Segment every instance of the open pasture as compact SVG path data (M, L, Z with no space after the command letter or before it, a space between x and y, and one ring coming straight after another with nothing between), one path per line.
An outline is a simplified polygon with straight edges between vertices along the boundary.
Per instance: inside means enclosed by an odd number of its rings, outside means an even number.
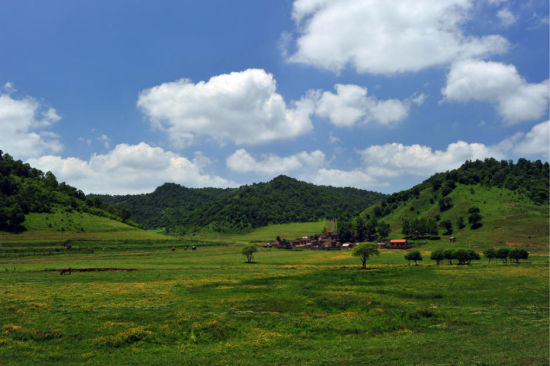
M360 270L359 260L348 251L287 251L259 248L252 264L246 264L239 245L202 247L195 251L178 249L174 253L168 248L144 251L96 253L85 256L71 255L0 260L0 364L222 364L258 365L263 364L298 364L321 365L341 364L430 365L548 365L548 256L534 256L522 264L487 263L486 259L469 266L436 265L426 260L417 267L407 265L402 252L385 251L367 262L368 270ZM136 269L132 271L74 272L67 276L56 271L68 267L80 269L101 268Z

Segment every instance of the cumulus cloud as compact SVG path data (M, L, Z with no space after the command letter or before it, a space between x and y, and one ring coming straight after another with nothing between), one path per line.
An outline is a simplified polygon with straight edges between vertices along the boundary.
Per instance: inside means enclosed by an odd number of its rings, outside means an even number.
M507 8L503 8L497 12L497 15L501 22L503 26L509 26L515 23L516 22L516 18L514 14Z
M303 151L286 157L282 157L272 154L263 155L261 159L257 160L249 153L244 149L239 149L227 158L226 163L231 170L241 173L247 173L251 172L260 174L273 176L280 174L287 174L291 172L295 172L299 174L304 174L321 167L326 163L325 159L325 155L322 151L318 150L310 152Z
M389 182L381 182L366 172L360 169L349 170L349 171L337 169L330 169L322 168L314 175L310 179L311 182L319 185L325 185L337 187L352 187L366 189L372 189L378 187L388 186Z
M521 134L518 139L514 148L515 152L520 154L531 155L539 154L543 156L548 160L550 156L550 120L538 124L525 134Z
M93 154L88 161L72 157L64 158L57 156L50 155L28 160L31 165L44 171L52 171L58 178L89 193L130 194L149 192L165 182L172 182L191 187L220 187L235 186L232 182L220 177L203 173L202 168L205 163L205 157L199 153L195 155L195 159L191 160L177 154L158 147L153 147L143 142L136 145L120 144L106 154Z
M377 0L295 0L293 6L293 16L298 28L295 53L288 58L289 61L311 65L339 72L349 64L361 73L387 74L402 72L417 71L428 67L448 64L457 59L482 57L505 52L509 46L507 40L497 34L479 37L463 35L462 26L469 20L469 12L472 8L473 0L396 0L385 2Z
M511 124L543 117L547 112L550 84L548 79L538 83L529 83L521 77L514 66L496 62L489 62L477 60L466 60L453 64L447 78L446 86L442 90L443 96L450 101L464 102L473 100L490 102L494 104L498 112L507 123Z
M276 92L276 82L272 75L261 69L248 69L244 71L215 76L208 80L195 83L187 79L165 83L145 90L140 93L137 105L149 118L154 126L166 131L174 146L182 147L191 145L198 136L208 136L220 141L230 140L239 145L249 144L251 145L264 143L276 140L293 138L313 130L310 116L314 108L312 100L306 98L286 104L282 96Z
M390 143L382 145L375 145L359 152L361 156L368 172L375 176L382 176L395 177L396 171L401 175L408 174L420 176L428 176L434 173L456 168L460 166L464 161L469 160L483 159L488 157L503 158L504 156L497 150L480 143L469 143L462 141L449 144L445 150L434 150L430 147L416 144L412 145L405 145L398 143Z
M356 85L335 84L336 94L329 91L319 92L315 113L321 117L329 119L334 125L342 127L348 127L358 123L366 124L370 122L373 122L385 125L390 125L402 120L408 115L410 103L401 101L396 99L380 100L374 97L367 96L367 88Z
M17 98L11 96L14 91L12 84L8 82L4 87L5 93L0 95L0 149L9 154L19 158L24 158L37 156L44 153L57 152L62 151L62 146L59 141L58 136L50 131L45 131L42 129L50 127L61 119L54 108L46 108L31 97Z

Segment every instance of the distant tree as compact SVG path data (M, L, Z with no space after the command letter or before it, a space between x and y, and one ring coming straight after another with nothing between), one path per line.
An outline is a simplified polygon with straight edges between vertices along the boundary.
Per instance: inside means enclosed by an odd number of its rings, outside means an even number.
M504 262L502 263L507 263L510 250L509 248L505 247L504 247L496 250L496 258L500 259Z
M478 208L474 206L474 207L469 208L468 212L469 214L468 220L471 225L471 229L476 229L482 226L481 219L482 221L482 215L481 217L480 212L479 208Z
M444 258L448 260L449 260L449 264L452 265L452 260L455 259L455 254L453 249L447 249L445 250L444 251Z
M363 269L366 268L366 262L369 257L373 255L379 255L379 252L376 244L370 243L359 244L353 251L353 256L356 256L361 258L362 266Z
M489 248L483 252L484 256L489 260L489 264L490 263L492 259L496 258L496 252L494 248Z
M449 197L444 197L439 200L439 204L440 212L443 212L450 209L452 206L452 199Z
M257 247L254 245L249 245L251 246L247 246L242 249L242 253L247 259L247 263L251 263L253 256L254 253L257 252Z
M438 266L440 263L443 259L445 259L444 251L441 249L437 249L439 250L432 251L430 258L431 260L435 260Z
M518 248L514 248L510 250L508 256L510 259L511 261L512 259L516 262L514 263L519 263L519 260L522 259L528 259L529 254L527 250Z
M450 220L444 220L440 222L440 226L444 229L447 230L442 234L445 235L450 235L453 233L452 224Z
M367 237L367 227L365 218L360 215L359 215L356 220L356 225L357 240L360 241L365 241Z
M376 227L378 233L382 238L386 238L388 236L391 231L390 225L382 221L379 221Z
M402 227L402 231L403 235L408 236L410 233L410 225L409 220L405 219L403 219Z
M422 261L422 256L420 252L416 250L410 252L405 255L405 259L409 261L409 266L411 261L414 261L416 266L418 265L417 261Z
M458 217L457 222L457 226L459 229L463 229L466 225L465 225L463 217Z
M456 249L454 253L455 259L459 261L458 265L471 264L472 259L473 260L479 260L480 258L478 253L470 249Z
M354 232L352 223L348 221L344 221L342 220L338 222L337 234L341 241L349 241L353 239L353 236Z

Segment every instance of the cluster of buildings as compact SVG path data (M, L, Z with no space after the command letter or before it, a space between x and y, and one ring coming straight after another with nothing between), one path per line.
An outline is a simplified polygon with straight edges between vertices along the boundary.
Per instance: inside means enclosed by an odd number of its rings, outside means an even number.
M334 231L326 231L321 234L310 236L305 236L301 238L293 240L289 240L277 238L275 241L264 245L266 247L275 247L285 249L291 249L295 247L300 247L312 249L337 250L344 249L350 249L356 246L357 243L348 241L342 241ZM406 239L398 239L396 240L391 240L388 242L381 242L377 243L379 248L384 249L406 249L410 247L410 245Z

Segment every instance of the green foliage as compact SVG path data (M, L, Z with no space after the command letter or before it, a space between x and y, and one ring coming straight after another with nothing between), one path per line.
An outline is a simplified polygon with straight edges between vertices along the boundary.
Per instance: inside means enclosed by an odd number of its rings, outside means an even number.
M421 254L418 250L415 250L410 252L405 255L405 259L409 262L409 265L411 261L414 261L416 266L418 265L417 261L422 261L423 259L422 255Z
M492 259L496 258L496 252L494 248L489 248L483 252L484 256L489 260L489 264L490 263Z
M478 207L472 207L468 209L469 217L468 216L468 221L471 225L471 229L476 229L482 226L481 219L482 221L482 216L480 215L480 211Z
M436 261L437 265L440 265L440 262L445 259L445 254L443 250L442 249L438 249L431 252L430 259Z
M447 219L440 222L440 226L446 231L442 234L445 235L451 235L453 232L452 225L451 221Z
M79 212L88 212L95 215L106 216L121 220L119 210L100 201L95 207L90 207L83 192L63 182L58 184L56 177L50 172L44 173L19 160L14 160L9 154L5 154L0 149L0 231L5 231L17 233L25 230L25 215L32 213L50 213L54 207L62 207L68 210L75 210ZM124 212L125 218L129 218L128 213Z
M504 262L502 263L507 263L510 251L510 249L506 247L504 247L496 250L495 255L497 259L500 259Z
M520 248L514 248L509 251L508 256L510 260L514 260L518 264L520 259L528 259L529 255L528 251L524 249Z
M456 259L455 254L455 250L451 249L445 249L443 252L444 258L448 260L450 265L452 265L452 260L455 259Z
M173 184L166 184L156 189L153 193L134 196L101 196L104 200L130 209L135 220L147 227L154 228L167 227L172 231L195 231L206 230L223 233L240 232L248 232L256 228L269 225L296 222L310 222L327 218L348 221L365 208L386 196L382 194L353 188L339 188L324 186L317 186L284 176L279 176L269 182L242 186L235 189L216 189L212 188L192 189Z
M413 220L403 219L403 228L402 233L408 238L414 239L418 239L425 238L431 236L437 236L438 234L437 224L435 220L430 218L431 219L419 218L414 218Z
M251 245L244 247L241 252L247 259L247 263L251 263L253 256L253 254L257 252L257 247L254 245Z
M472 259L473 260L479 260L480 258L479 254L476 252L470 249L456 249L454 252L454 259L458 260L458 265L471 264Z
M353 251L353 256L355 256L360 257L362 264L362 268L366 268L366 260L373 255L379 255L379 252L376 244L370 243L362 243L364 244L359 244Z
M389 234L391 231L390 225L388 223L381 221L379 222L378 222L376 226L376 230L380 236L382 238L386 238Z

